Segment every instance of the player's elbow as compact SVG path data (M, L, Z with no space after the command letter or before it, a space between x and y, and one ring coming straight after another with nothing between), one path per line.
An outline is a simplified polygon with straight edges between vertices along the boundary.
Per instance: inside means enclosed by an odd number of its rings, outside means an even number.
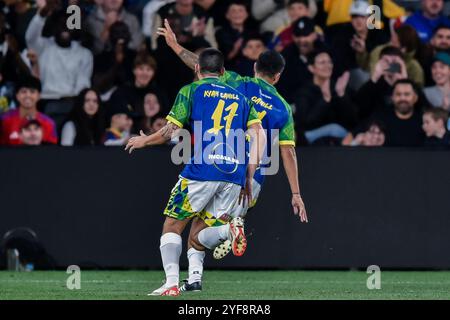
M283 160L284 161L289 160L296 159L296 151L294 146L290 145L282 145L281 147L280 145L281 152L281 156Z

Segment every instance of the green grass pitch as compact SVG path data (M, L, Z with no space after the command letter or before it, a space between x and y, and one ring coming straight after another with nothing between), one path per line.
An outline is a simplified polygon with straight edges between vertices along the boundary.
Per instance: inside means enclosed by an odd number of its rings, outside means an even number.
M192 300L197 299L238 300L269 299L267 300L284 299L307 300L325 299L450 299L450 272L391 272L385 271L381 273L381 290L368 290L366 284L369 275L364 272L350 271L211 271L205 270L202 293L185 293L175 298L161 298L166 300L175 299L183 299ZM66 286L66 280L69 275L62 271L19 273L0 271L0 300L13 299L33 299L42 300L53 299L86 300L146 300L159 299L145 295L150 291L160 286L164 275L162 271L81 271L81 290L69 290ZM187 275L183 272L182 277Z

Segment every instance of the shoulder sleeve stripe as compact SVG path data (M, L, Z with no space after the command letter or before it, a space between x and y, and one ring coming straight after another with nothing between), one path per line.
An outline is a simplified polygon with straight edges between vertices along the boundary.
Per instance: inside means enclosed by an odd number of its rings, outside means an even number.
M169 114L166 118L166 120L167 120L172 123L176 125L181 128L183 128L183 124L171 116Z
M279 145L282 146L294 146L295 148L296 144L295 141L285 140L283 141L279 141Z
M255 120L251 120L247 122L247 127L249 127L254 124L261 123L262 123L260 119L253 119Z

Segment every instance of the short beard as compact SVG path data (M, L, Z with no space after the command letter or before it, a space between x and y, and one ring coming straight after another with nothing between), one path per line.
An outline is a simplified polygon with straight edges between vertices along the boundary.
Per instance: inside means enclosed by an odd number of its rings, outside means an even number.
M411 114L414 110L414 106L412 106L408 105L408 106L399 105L395 107L395 111L402 115L406 115Z

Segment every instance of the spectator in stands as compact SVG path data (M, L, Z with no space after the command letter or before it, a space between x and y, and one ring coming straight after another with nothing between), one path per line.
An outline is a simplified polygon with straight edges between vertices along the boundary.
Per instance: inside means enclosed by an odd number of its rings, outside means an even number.
M109 37L110 28L115 22L120 21L124 22L128 26L131 36L131 40L128 47L137 51L143 42L143 37L141 31L139 22L136 16L128 12L123 7L123 0L101 0L95 9L87 19L87 23L86 28L94 40L93 47L93 51L96 55L103 51Z
M168 5L161 8L156 17L152 41L152 47L155 51L155 57L158 62L159 69L158 76L158 82L165 90L170 101L174 101L180 88L193 80L193 73L191 69L186 66L166 44L163 37L157 38L157 28L167 20L170 24L180 44L187 49L194 52L201 48L217 46L214 33L214 27L201 8L193 4L192 0L178 0L177 2Z
M369 29L367 24L369 15L368 10L370 4L366 1L355 1L350 8L351 22L343 25L341 29L337 32L330 42L330 46L333 50L335 61L338 67L337 74L341 74L344 70L351 70L352 80L357 83L356 87L367 81L370 76L367 72L363 70L369 64L369 53L376 47L386 42L387 40L383 32L377 29Z
M152 0L147 3L144 8L142 14L142 32L145 38L150 38L153 36L152 32L154 31L153 28L155 24L156 15L159 10L164 6L173 3L177 0Z
M433 107L442 108L450 112L450 55L444 52L440 52L435 55L434 62L432 65L432 76L435 83L434 86L425 88L424 91L425 95L429 102Z
M286 9L279 11L280 12L287 17L281 27L272 30L272 32L275 36L271 47L280 52L284 50L287 46L293 43L293 22L294 22L303 17L311 17L309 5L312 1L300 0L290 0ZM320 28L317 27L317 32L323 32ZM273 18L278 19L276 12ZM271 16L266 20L271 20L272 18ZM264 32L268 32L266 31L262 30Z
M24 121L33 120L37 120L41 125L43 132L43 142L50 144L57 144L57 136L54 121L37 110L37 105L40 98L41 84L39 80L33 77L26 77L17 84L16 91L16 98L19 104L18 108L7 112L1 115L0 122L0 144L5 145L18 145L22 144L20 137L20 131Z
M355 97L355 100L359 108L359 118L362 120L366 119L371 116L376 109L387 105L386 103L391 97L394 83L401 79L407 79L408 76L402 53L398 48L387 46L380 53L380 58L371 74L371 78L359 89Z
M286 6L272 14L263 22L261 24L260 30L262 33L266 32L270 32L275 34L279 34L285 29L291 26L293 22L303 17L308 17L313 18L310 12L309 7L310 3L313 3L313 7L315 5L315 1L303 0L289 0Z
M41 145L42 143L43 136L43 132L41 124L38 120L29 120L25 121L21 128L19 136L22 145L35 146Z
M4 14L0 12L0 114L7 111L11 108L15 107L14 98L14 84L21 78L29 75L30 71L20 55L17 41L9 32L6 19Z
M157 85L155 78L157 67L156 61L149 54L141 53L135 58L133 71L134 75L134 82L131 84L127 84L118 88L111 96L110 102L119 101L123 104L131 106L134 114L137 118L134 119L137 125L145 114L144 103L145 98L148 93L154 93L158 98L159 102L162 106L163 110L167 108L168 102L167 98L163 90Z
M105 132L105 120L103 111L101 105L101 101L98 93L91 89L84 89L79 95L76 100L72 111L62 129L61 138L61 146L88 146L101 145L104 132Z
M141 120L137 123L137 128L136 132L142 131L147 134L153 133L152 127L159 114L161 113L161 108L159 100L156 94L152 93L148 93L145 97L144 102L144 115Z
M385 146L422 146L424 142L424 133L422 129L422 112L423 106L416 105L419 101L418 90L416 85L411 80L405 79L397 81L394 85L392 100L393 107L382 109L378 112L374 114L373 119L382 123L385 127L386 141Z
M214 22L212 18L208 17L205 11L199 6L195 4L193 0L176 0L175 3L171 3L164 6L159 10L154 19L152 36L151 41L151 47L154 51L160 45L157 41L157 29L162 26L165 19L168 19L173 27L173 30L177 33L180 43L193 42L201 43L205 42L209 43L209 46L217 47L214 31Z
M4 14L0 12L0 83L13 82L17 82L21 77L29 75L30 71L25 63L21 58L17 41L9 32L6 19Z
M313 77L312 76L307 65L308 56L315 50L323 48L324 46L316 31L316 27L314 21L309 18L305 17L294 22L293 26L294 42L283 50L282 53L286 61L286 68L281 77L278 86L280 93L290 104L295 100L295 92Z
M353 128L357 121L357 108L352 102L346 89L349 79L349 72L344 73L336 82L332 81L333 66L333 62L329 53L324 50L319 50L312 53L308 59L308 67L313 76L312 81L304 86L297 92L295 101L296 109L294 116L298 134L304 132L306 139L309 143L313 143L323 138L335 138L340 140L347 135L347 129Z
M402 51L404 61L406 66L408 77L421 87L424 87L425 79L424 72L420 64L416 59L416 54L421 45L416 32L410 25L403 25L395 29L391 34L391 41L388 43L377 47L370 53L369 62L369 69L372 73L376 64L379 60L380 54L385 47L392 46L398 48Z
M435 28L439 25L443 25L450 26L450 20L445 16L442 13L444 6L444 0L422 0L422 9L416 12L405 21L405 23L412 26L417 32L420 39L423 43L429 42L434 32Z
M133 81L133 63L136 56L136 51L130 49L128 45L131 39L131 35L127 26L124 22L118 21L111 26L109 36L109 40L103 52L95 57L94 62L94 66L93 87L103 94L107 93L117 87L122 86Z
M354 139L352 134L350 134L343 140L342 145L345 146L354 146L375 147L379 147L384 146L386 139L384 126L376 121L371 121L367 126L367 128L364 132L358 133Z
M435 29L433 37L431 39L430 43L435 51L444 51L449 52L450 50L450 26L446 25L440 25Z
M112 101L112 102L108 109L108 117L110 120L110 127L107 129L103 138L103 142L105 146L121 146L126 145L130 137L130 132L133 122L131 116L133 111L131 106L125 104L121 101Z
M259 36L253 36L246 39L243 45L242 52L236 60L236 62L233 68L237 73L243 76L248 76L252 77L254 74L254 64L262 53L267 49L264 43L264 40Z
M441 109L437 108L433 108L428 110L424 112L423 119L423 125L422 127L426 135L425 146L450 146L450 134L447 129L447 125L449 116L448 111Z
M55 9L50 6L54 5L54 1L50 1L39 8L38 14L34 16L26 32L26 38L28 46L37 52L39 57L38 65L40 78L42 82L42 96L44 108L44 112L52 118L59 129L66 117L73 107L73 98L77 96L81 90L91 85L91 78L93 70L93 57L91 52L87 49L81 46L79 42L74 40L74 32L68 29L66 23L66 18L64 14L57 14L53 32L54 37L50 38L46 38L41 35L48 15Z
M262 21L266 19L271 19L271 15L275 15L278 19L272 21L276 22L276 26L283 18L283 23L287 26L297 19L289 20L289 18L286 14L286 8L290 2L289 0L258 0L256 1L252 1L252 6L251 8L252 16L259 21ZM312 18L316 16L318 10L316 0L308 0L308 6L310 15L308 16ZM275 32L277 28L270 28L270 24L267 29L269 31ZM300 9L299 7L294 9Z
M443 25L439 25L434 31L433 37L431 39L430 43L425 45L419 57L419 61L425 73L425 83L428 87L434 85L431 72L432 68L432 64L434 63L434 58L437 52L445 52L450 54L450 26Z
M226 62L226 66L230 67L237 59L241 51L246 38L250 37L256 31L250 29L246 23L249 16L245 2L238 0L231 0L226 13L226 18L228 22L225 26L219 29L216 33L216 37L219 49L224 55Z
M18 50L21 51L26 48L25 34L28 25L36 13L36 8L33 7L32 1L26 0L7 0L3 1L7 7L4 8L4 12L7 12L6 15L9 27L10 27L11 36L15 38L17 42Z
M152 128L151 133L153 133L157 132L161 129L167 124L167 119L166 121L165 117L160 115L161 116L156 116L152 124Z
M226 23L226 19L224 14L228 6L229 0L194 0L194 3L204 10L206 12L207 16L213 19L214 25L216 28L224 26ZM252 0L244 0L248 7L250 7Z
M333 36L335 31L339 29L343 24L350 22L351 18L349 12L350 14L350 8L352 4L355 0L324 0L324 11L328 14L326 22L327 29L327 33L329 36ZM383 18L390 19L396 19L405 16L405 10L400 6L395 3L394 0L381 0L377 2L380 7ZM376 27L382 27L381 25Z

